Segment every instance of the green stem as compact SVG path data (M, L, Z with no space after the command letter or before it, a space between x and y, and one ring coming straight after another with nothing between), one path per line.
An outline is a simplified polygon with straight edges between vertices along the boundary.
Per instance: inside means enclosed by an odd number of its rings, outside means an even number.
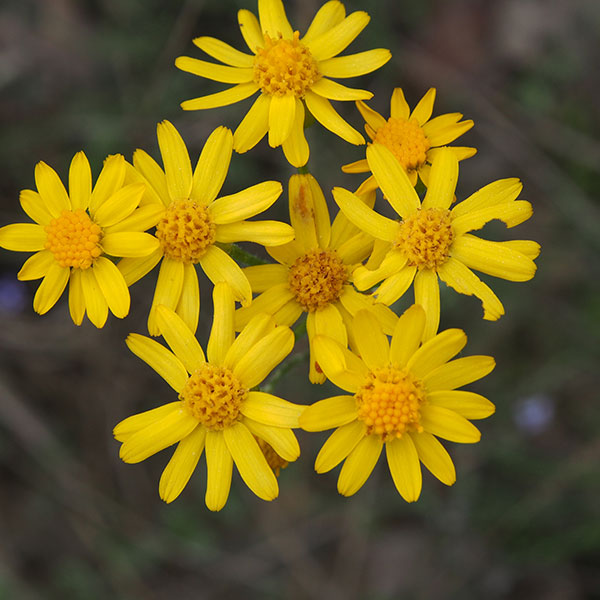
M265 265L270 263L269 262L243 249L235 244L228 244L223 246L223 250L229 254L237 262L242 263L247 266Z

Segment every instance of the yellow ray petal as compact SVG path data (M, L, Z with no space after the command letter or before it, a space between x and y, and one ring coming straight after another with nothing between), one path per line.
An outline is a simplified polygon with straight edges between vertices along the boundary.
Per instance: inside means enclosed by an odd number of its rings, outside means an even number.
M306 91L305 98L306 106L311 113L323 126L349 143L356 145L360 145L365 143L363 136L341 117L332 106L328 100L308 90Z
M250 391L240 410L243 415L257 422L274 427L281 428L297 428L299 418L306 406L297 405L273 395L267 393L256 391Z
M408 502L415 502L420 496L422 485L422 475L417 451L411 438L408 434L385 444L388 464L395 486L402 497Z
M253 293L261 293L277 285L285 284L288 279L288 268L280 264L268 264L247 267L243 270L249 280Z
M308 161L310 152L304 131L305 113L304 106L301 100L296 99L295 116L289 135L282 143L282 149L286 158L291 165L298 168L304 166Z
M129 313L130 305L130 296L128 287L121 273L114 263L105 257L98 257L91 268L99 287L107 302L110 311L118 318L124 318Z
M170 351L162 345L148 337L133 333L126 338L126 343L129 349L137 356L145 362L154 370L178 393L182 390L188 379L188 374L182 362Z
M394 364L401 368L404 367L419 347L422 339L426 316L423 307L415 304L410 307L402 314L397 322L392 338L390 348L390 361Z
M531 204L526 201L514 201L509 203L498 204L466 214L452 220L452 229L455 237L458 237L467 232L480 229L489 222L496 219L504 222L509 229L529 219L533 212Z
M211 203L217 196L221 189L227 175L233 150L233 134L228 128L218 127L209 136L202 150L193 174L190 198L204 205Z
M501 302L491 289L476 276L470 269L457 259L451 257L442 266L438 268L438 275L447 285L459 293L467 295L473 295L481 300L484 312L484 319L489 320L496 320L504 314L504 308Z
M89 162L84 152L80 151L73 156L69 171L69 193L72 209L86 209L90 201L92 186L92 176Z
M299 244L294 241L291 242L278 247L266 247L265 249L270 256L279 263L290 267L296 260L298 258L304 254Z
M117 263L117 266L121 272L128 286L130 286L142 278L152 270L156 266L163 256L163 250L159 249L145 257L133 258L124 258Z
M448 453L441 443L431 434L426 432L409 434L417 450L418 455L421 461L430 472L439 480L446 485L453 485L456 480L456 473L454 465Z
M208 431L206 435L205 447L207 466L207 487L205 497L205 502L208 509L212 511L220 511L226 503L228 498L231 484L233 464L233 460L230 452L227 447L222 431Z
M267 133L269 126L269 113L271 97L262 93L257 98L248 112L236 129L234 133L234 148L239 154L244 153L257 145Z
M118 423L113 430L113 434L116 440L120 442L124 442L134 434L150 425L159 421L173 412L178 411L181 407L181 401L175 401L144 412L133 415Z
M312 432L325 430L342 426L356 420L358 412L354 396L342 395L330 397L317 402L305 408L299 418L299 425L303 430Z
M395 88L393 91L390 102L390 114L392 118L397 119L404 119L408 120L410 113L410 109L408 104L405 98L403 90L400 88Z
M303 176L291 176L290 181L290 221L296 231L307 231L307 241L303 244L305 251L318 247L325 249L329 247L331 235L331 224L329 212L323 192L316 179L310 173ZM309 230L314 230L315 234L314 240ZM304 238L303 234L299 236L300 238Z
M428 188L422 206L423 209L435 208L448 209L453 201L458 177L458 160L455 154L450 150L446 148L440 151L433 162L428 181Z
M523 186L518 178L508 178L493 182L483 187L463 201L457 204L452 210L452 218L454 219L491 206L511 202L517 198L521 191Z
M452 390L482 378L491 372L495 366L495 362L493 358L489 356L468 356L451 361L439 367L424 377L424 383L428 391L432 392L440 390Z
M32 190L21 190L19 197L19 201L22 208L29 217L38 224L44 226L49 224L53 218L53 216L48 209L39 193Z
M211 94L188 100L181 103L182 110L205 110L230 105L246 99L254 94L260 87L252 81L245 83L241 83L216 93Z
M81 280L81 270L77 269L73 269L70 276L68 298L70 315L75 325L81 325L86 311L85 302Z
M366 429L365 425L362 421L356 420L338 428L332 433L324 444L317 456L315 462L315 469L317 473L324 473L329 471L343 461L364 437L366 433Z
M424 343L412 356L408 361L406 367L414 375L418 378L422 378L431 371L445 363L452 358L466 346L467 338L464 332L459 329L446 329Z
M147 204L136 208L131 215L109 227L105 228L105 233L126 232L143 232L155 226L164 214L164 207L161 203L157 203Z
M364 309L374 312L384 332L388 335L392 334L396 325L398 318L388 307L380 304L376 304L371 296L367 296L357 292L350 286L346 286L340 298L340 302L344 308L352 316L356 314L359 310Z
M141 183L133 183L119 189L96 210L94 220L101 227L106 228L116 224L126 218L130 216L139 204L145 190L145 184Z
M58 217L63 210L71 210L71 203L66 190L56 171L44 162L42 161L36 164L34 172L36 185L39 193L43 200L46 207L54 217Z
M319 69L322 75L327 77L342 78L347 78L359 76L370 73L378 69L385 64L391 59L391 52L386 49L378 48L346 56L331 58L319 63Z
M294 239L294 229L289 225L276 221L241 221L239 222L221 225L217 228L216 241L223 243L231 243L243 241L253 242L258 244L272 246L282 245L291 241Z
M55 262L54 256L49 250L42 250L34 254L27 259L20 270L17 275L18 280L23 281L28 281L38 279L44 277L51 265Z
M223 196L214 201L209 207L209 211L216 224L220 225L237 222L254 216L264 211L272 205L282 193L282 188L281 183L274 181L265 181L228 196Z
M497 243L509 248L522 254L533 260L534 260L539 256L541 248L539 243L529 240L508 240L510 241L498 242Z
M361 101L357 101L356 105L359 111L363 117L365 121L373 130L375 132L386 124L385 118L379 113L370 107L365 103Z
M200 298L198 276L195 265L191 263L184 265L184 275L181 293L175 311L182 319L190 330L195 333L197 328L200 308Z
M194 39L192 43L212 57L228 65L243 68L253 68L254 56L242 52L234 48L230 45L216 38L206 36L202 36Z
M454 411L465 418L470 420L486 418L495 413L495 405L483 396L472 392L460 390L451 390L449 391L437 391L428 393L427 398L428 402L435 406L439 406Z
M417 211L421 206L419 197L410 181L406 172L388 148L380 144L372 144L367 149L366 155L368 163L373 174L388 201L399 216L406 218Z
M354 265L359 263L366 259L370 254L373 248L374 240L371 236L363 232L359 232L359 233L346 241L337 248L337 254L345 265Z
M160 244L158 239L152 235L146 233L136 232L116 232L114 233L107 233L102 237L101 242L102 248L106 254L117 257L142 257L147 256L159 249Z
M47 238L47 234L42 226L37 224L24 223L24 224L19 223L17 224L11 224L0 228L0 247L8 250L17 251L39 251L44 250Z
M249 306L238 309L235 314L235 329L239 330L246 326L252 318L261 313L272 315L278 310L282 308L285 304L294 298L294 294L290 290L286 280L286 283L278 284L267 290L254 299Z
M368 164L365 158L342 166L342 171L345 173L365 173L370 171Z
M290 93L280 96L276 95L272 95L269 110L269 117L268 142L271 147L275 147L279 146L289 137L295 120L296 100L295 96Z
M197 339L182 319L171 309L163 305L158 305L156 312L157 323L161 334L175 355L181 362L190 374L199 368L205 361L204 353Z
M260 498L267 501L275 499L279 492L277 480L257 442L246 426L242 422L238 422L223 430L223 436L228 449L239 472L246 485Z
M436 271L425 269L415 275L414 285L415 303L423 306L426 314L426 321L423 334L423 342L427 341L437 333L440 317L440 301L438 277Z
M433 111L433 107L436 95L436 88L430 88L418 103L411 113L410 118L415 118L420 126L424 125L429 119Z
M322 77L311 86L311 90L318 95L331 100L348 101L367 100L373 97L372 93L368 91L359 89L351 88L338 83L325 77Z
M238 10L238 23L243 37L247 45L252 52L256 53L257 49L264 47L264 37L259 24L258 20L254 14L245 9Z
M169 503L175 500L183 490L187 484L196 467L204 448L206 433L205 427L196 427L192 432L180 441L169 462L162 473L159 484L159 494L162 500Z
M407 258L404 253L397 250L391 249L385 256L381 264L377 269L371 270L366 267L358 267L353 273L353 281L358 290L365 290L369 289L375 285L380 281L388 278L403 270L407 262Z
M261 313L253 317L236 338L225 355L223 366L232 369L247 352L261 339L271 332L275 327L275 320L267 314Z
M156 309L158 305L163 305L174 310L178 304L183 285L184 275L184 267L183 263L165 257L161 264L148 321L148 328L150 335L155 336L160 334L156 318Z
M234 304L234 298L230 287L227 283L222 282L215 284L213 291L213 322L207 347L207 352L208 360L211 364L222 365L226 355L235 338L235 333L233 324Z
M322 370L330 381L342 389L351 393L355 393L364 382L367 372L367 368L363 361L336 341L330 338L323 336L316 336L313 341L314 352L315 358Z
M463 117L462 113L455 112L453 113L447 113L428 120L422 127L426 137L439 131L455 125Z
M225 282L231 287L235 300L242 303L242 307L250 304L252 297L252 291L249 283L241 268L233 259L222 250L215 246L211 246L200 260L200 264L205 273L215 286L218 282Z
M44 314L50 310L56 303L64 291L69 280L70 272L69 268L62 267L54 261L49 267L35 294L33 304L34 311L40 314Z
M186 145L178 131L170 122L165 120L157 125L157 133L158 141L164 165L167 185L171 200L183 200L189 198L192 185L192 172L190 160Z
M306 44L316 61L323 61L337 55L341 52L357 37L370 21L369 15L363 11L355 11L349 15L342 21L313 39L310 39Z
M87 314L90 321L98 328L102 328L106 322L108 315L108 304L104 295L99 288L97 281L91 269L81 270L80 280Z
M354 317L353 328L356 342L360 355L367 366L371 370L387 365L390 359L389 354L389 344L387 338L383 332L377 319L371 311L365 310L359 310Z
M221 65L185 56L176 57L175 66L179 69L197 76L223 83L238 84L251 82L253 78L253 70L251 67L245 68L233 67Z
M421 424L425 430L427 432L447 440L459 443L475 443L479 441L481 437L479 430L465 418L450 410L442 407L430 405L426 405L421 408Z
M347 346L347 331L338 308L334 304L330 304L322 308L308 314L307 318L313 322L309 330L309 338L318 335L322 335L330 338L338 342L343 346ZM310 329L314 329L311 336Z
M137 149L133 155L133 162L135 168L155 190L162 203L167 207L171 201L169 194L165 173L154 159L143 150Z
M338 492L344 496L350 496L357 492L364 484L373 470L379 458L383 445L381 438L377 436L366 436L359 442L346 459L340 473L337 486Z
M291 39L293 36L293 31L290 25L285 12L284 6L281 0L258 0L258 9L260 25L263 33L267 34L272 38L277 38L281 34L284 39Z
M398 272L386 279L373 294L373 298L378 302L382 303L388 306L392 304L402 297L416 279L417 267L407 265Z
M436 147L443 146L450 143L465 133L473 127L474 123L472 120L466 120L458 123L449 125L444 128L437 128L431 133L427 135L432 147Z
M337 25L342 22L346 15L344 5L337 0L330 0L322 5L315 15L305 35L301 41L306 44L308 43Z
M257 422L251 419L246 418L242 422L249 430L253 435L268 443L283 460L291 462L296 460L300 454L300 448L296 437L290 428L274 427Z
M92 192L89 203L90 215L94 216L96 210L122 186L126 173L126 165L124 157L120 154L108 156L105 160L103 166Z

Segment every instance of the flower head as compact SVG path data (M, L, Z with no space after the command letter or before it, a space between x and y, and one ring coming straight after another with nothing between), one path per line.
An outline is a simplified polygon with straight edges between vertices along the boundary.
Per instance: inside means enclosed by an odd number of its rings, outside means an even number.
M130 167L121 155L108 156L94 188L88 159L83 152L78 152L73 158L69 169L69 193L52 167L43 162L37 164L35 170L36 191L24 189L20 195L20 202L23 209L34 222L8 225L0 229L0 247L15 251L35 252L24 264L17 276L20 280L43 279L34 297L33 306L36 312L43 315L55 305L68 284L70 314L75 324L80 325L85 314L96 327L103 327L107 319L109 309L116 317L123 318L129 313L130 297L126 281L112 261L108 257L146 257L158 248L158 240L143 231L156 224L161 209L147 198L145 184L131 181Z
M445 330L421 345L426 318L423 308L414 304L400 317L390 343L373 314L363 310L356 313L354 326L359 357L334 340L320 335L315 341L316 357L329 380L352 395L341 395L322 400L307 408L300 418L300 426L307 431L319 431L336 428L317 456L314 468L320 473L327 472L345 460L338 481L338 491L345 496L353 495L368 479L384 447L392 477L399 492L407 502L417 501L421 490L421 462L443 483L450 486L457 480L453 462L437 437L459 443L474 443L480 440L480 431L467 420L485 418L494 412L494 405L485 398L475 393L456 389L486 376L495 366L493 358L486 356L469 356L451 360L466 344L466 335L459 329Z
M289 327L277 326L267 315L260 315L251 321L236 338L233 327L234 300L229 285L219 282L214 289L214 320L207 348L207 359L195 336L176 313L164 306L159 306L156 312L159 329L170 349L145 336L130 334L126 342L131 351L151 366L178 393L178 399L162 406L127 418L114 428L115 438L122 443L119 455L125 463L137 463L170 446L178 444L160 479L159 496L168 503L176 499L187 484L203 451L206 450L207 472L206 506L211 510L220 510L226 503L229 493L234 462L244 482L255 494L265 500L273 500L278 494L278 486L274 471L284 466L283 462L295 460L301 452L291 428L298 426L298 417L304 408L267 393L252 390L293 350L294 336ZM266 457L264 441L282 462L276 463Z
M375 310L390 334L396 322L396 316L382 304L375 305L370 297L356 292L351 282L351 273L355 266L369 254L374 238L355 229L341 214L332 225L324 195L316 179L311 174L298 174L291 177L289 187L289 206L290 218L295 234L295 240L277 248L268 247L267 251L279 264L253 266L245 269L253 291L259 294L248 307L242 307L236 311L236 328L241 329L254 315L264 312L274 316L277 323L291 326L305 312L310 351L309 379L314 383L324 383L325 377L314 359L313 340L316 335L328 335L345 345L352 340L351 317L361 308Z
M217 198L227 174L232 154L232 132L224 127L218 127L209 135L193 172L187 148L181 136L170 122L164 121L157 126L158 141L164 164L164 171L144 150L137 150L134 155L134 166L155 195L162 208L156 229L157 249L145 259L129 259L121 261L118 266L129 285L140 279L162 260L148 322L149 334L157 336L156 307L161 304L173 309L181 316L191 330L195 331L198 323L200 296L196 268L198 263L213 284L224 280L231 286L235 300L247 304L251 299L250 284L238 264L216 244L249 241L276 246L290 241L295 233L289 225L274 221L246 221L272 205L282 192L281 183L274 181L263 182L231 195Z
M238 17L241 32L252 54L243 53L213 37L200 37L194 40L195 45L212 57L225 64L221 65L188 57L179 57L175 63L178 68L204 78L235 85L229 89L181 103L185 110L207 109L231 104L250 97L257 91L261 93L234 133L234 149L241 154L255 146L267 133L270 147L281 146L289 162L296 167L305 166L309 156L309 148L304 134L305 106L323 126L350 143L363 144L365 139L340 116L332 106L330 100L353 101L372 98L371 92L346 87L330 79L356 77L376 70L391 58L390 50L376 49L350 55L337 57L360 33L371 19L366 12L357 11L346 16L344 5L337 0L330 0L319 9L305 35L301 37L290 25L281 0L258 0L258 17L246 10L239 10Z
M450 148L441 148L433 163L426 193L422 203L405 170L386 147L374 143L367 150L367 161L379 186L400 220L392 220L373 211L355 195L341 188L333 189L334 198L348 219L363 230L389 245L382 261L372 270L360 265L353 273L354 283L359 290L366 290L382 282L373 294L377 301L390 305L403 295L414 281L415 302L425 307L428 316L423 339L428 340L437 331L440 315L440 302L438 278L460 293L477 296L483 304L484 319L495 320L504 314L504 307L492 290L473 273L471 269L512 281L527 281L534 276L537 267L533 261L539 254L539 243L527 240L498 242L481 239L471 234L496 218L511 228L531 217L532 207L528 201L516 200L523 186L517 179L499 180L484 187L450 209L453 200L458 177L458 158Z
M427 187L433 160L440 150L473 127L473 120L461 121L462 113L450 113L431 118L436 92L436 88L430 88L411 112L401 88L395 88L391 98L390 109L390 118L386 120L383 116L367 106L362 100L356 103L366 123L364 128L374 144L380 144L389 149L407 173L413 186L417 183L419 176ZM365 173L371 171L366 158L342 167L343 171L349 173ZM476 149L469 147L449 146L459 161L469 158L476 153ZM378 187L376 179L372 174L361 184L356 193L361 194Z

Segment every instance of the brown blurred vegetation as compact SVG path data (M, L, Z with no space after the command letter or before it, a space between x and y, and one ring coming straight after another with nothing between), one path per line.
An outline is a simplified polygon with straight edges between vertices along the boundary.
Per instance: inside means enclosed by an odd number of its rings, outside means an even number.
M525 284L492 281L508 312L498 323L483 322L478 301L451 293L443 296L442 327L459 326L469 333L468 353L493 354L499 367L475 388L495 401L498 413L481 424L484 438L476 447L447 444L457 464L458 483L450 489L426 475L420 502L407 506L395 491L383 463L358 495L346 500L335 492L336 473L317 477L311 465L324 436L300 434L303 456L280 475L281 497L269 505L252 496L235 475L230 500L221 514L209 514L203 503L205 469L200 468L180 498L168 507L157 496L158 479L169 452L134 466L121 464L111 429L122 418L170 400L170 389L122 343L129 331L143 332L155 274L132 287L132 313L124 322L113 319L100 331L89 324L73 327L64 300L43 318L30 308L35 286L16 282L15 274L26 257L2 251L0 260L0 597L12 600L226 598L384 600L442 598L589 600L600 598L600 414L598 407L600 319L599 201L600 129L600 4L595 0L373 0L367 4L352 0L346 8L368 10L373 21L350 48L353 52L383 45L393 50L392 62L357 84L376 93L371 105L385 114L393 87L402 86L412 106L431 85L439 90L435 113L460 111L477 123L461 142L479 148L477 156L461 164L459 199L495 179L518 175L535 210L534 218L513 232L489 226L489 237L536 239L543 247L535 280ZM202 113L183 113L179 102L220 88L176 70L172 63L179 54L201 57L191 38L211 34L242 48L235 12L256 5L238 0L80 0L5 0L0 7L0 225L24 220L18 204L18 190L33 187L33 165L43 159L65 176L73 153L84 148L97 175L105 155L144 148L157 157L155 123L168 117L180 129L194 157L216 125L236 126L249 103ZM315 126L310 131L311 169L327 191L336 184L351 188L359 182L339 171L340 164L361 158L361 152ZM263 143L255 151L234 158L225 193L271 178L286 181L291 171L280 154ZM302 363L277 387L276 393L302 404L331 395L332 387L309 387ZM319 1L287 2L291 22L304 31ZM198 335L204 343L210 323L210 286L203 280L203 318ZM362 122L352 106L339 107L357 128ZM285 199L271 213L285 219Z

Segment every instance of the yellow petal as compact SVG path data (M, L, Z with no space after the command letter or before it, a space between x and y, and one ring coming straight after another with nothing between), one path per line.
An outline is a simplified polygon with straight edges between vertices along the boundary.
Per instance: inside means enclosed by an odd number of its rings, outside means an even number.
M54 256L49 250L43 250L34 254L27 259L20 270L17 275L18 280L23 281L35 280L44 277L51 265L55 262Z
M415 279L415 274L418 275L416 267L406 266L398 272L386 279L373 294L375 300L388 306L392 304L401 297L403 296Z
M447 362L462 350L466 344L467 338L464 332L459 329L448 329L441 332L423 344L412 356L408 361L406 367L413 375L420 379L436 368Z
M409 434L416 448L420 460L431 473L439 480L446 485L453 485L456 480L456 473L454 465L448 453L441 443L432 434L426 432Z
M117 266L121 272L128 286L130 286L142 278L152 270L156 266L163 256L163 251L160 249L145 257L137 258L124 258L117 263Z
M288 356L294 347L294 335L288 327L278 326L250 348L245 356L241 357L234 367L233 371L244 387L250 389L261 383L271 372L274 368Z
M394 221L375 212L362 202L357 196L346 190L336 186L332 191L333 196L336 202L346 217L361 230L366 232L376 238L391 242L395 239L398 231L398 222Z
M241 221L217 226L216 238L216 242L227 243L246 241L268 246L276 246L286 244L294 239L294 230L290 225L277 221Z
M208 431L206 435L205 447L207 466L207 487L205 497L206 506L212 511L220 511L226 503L228 498L231 484L233 461L231 454L227 447L222 431Z
M222 91L196 98L182 102L180 107L184 110L205 110L230 105L246 99L254 94L260 87L252 81L245 83L241 83L226 89Z
M235 300L242 303L242 307L251 304L252 293L250 285L242 270L234 260L222 250L215 246L211 246L200 260L200 264L206 275L210 279L214 285L221 282L229 284L233 292Z
M436 95L436 88L430 88L418 103L411 113L410 118L415 118L420 126L424 125L428 121L431 116Z
M385 196L399 216L406 218L417 211L421 206L419 198L404 169L388 148L380 144L372 144L367 149L367 160L370 168Z
M296 100L295 96L290 93L281 96L277 95L272 95L269 110L269 117L268 142L271 147L275 147L279 146L289 137L295 120Z
M294 298L294 294L290 290L287 282L275 285L255 298L249 306L238 309L235 314L235 329L239 330L246 326L252 318L259 314L264 313L269 315L273 315L287 303Z
M88 206L90 201L92 186L92 176L89 162L84 152L81 151L75 154L71 162L69 173L69 193L72 209L75 210L80 208L85 210Z
M296 260L296 259L305 254L299 244L294 241L278 247L266 247L265 249L270 256L279 263L284 265L291 266Z
M116 192L96 210L94 219L97 224L104 228L114 225L126 218L130 216L139 204L145 190L145 185L141 183L134 183L121 188Z
M185 323L192 333L195 333L198 325L200 306L200 297L198 275L194 263L184 264L183 283L175 311Z
M327 77L322 77L312 85L310 89L318 95L331 100L346 101L368 100L373 97L373 94L369 91L358 89L348 87L326 78Z
M343 307L347 310L350 315L355 315L359 310L364 309L372 311L376 316L384 332L388 335L392 334L396 325L398 318L388 307L375 303L372 296L366 296L355 291L351 286L347 286L340 297L340 301Z
M242 422L238 422L223 430L223 436L228 449L242 478L248 487L260 498L267 501L275 499L279 492L277 480L257 442L246 426Z
M116 425L113 430L113 435L117 441L123 442L130 438L135 433L145 428L151 424L159 421L171 413L181 409L181 401L175 401L144 412L133 415L125 419Z
M190 374L197 370L205 361L204 353L198 341L192 332L181 318L171 309L163 305L158 305L156 313L157 323L161 334L175 355L181 362Z
M71 210L71 203L66 190L58 175L54 169L42 161L37 163L34 171L36 186L40 195L42 198L46 207L53 217L58 217L63 210Z
M177 306L182 290L184 278L184 266L181 262L165 257L161 264L148 321L148 330L151 336L158 336L160 333L156 319L156 309L158 305L163 305L174 310Z
M47 234L41 225L27 223L23 224L11 224L0 228L0 247L13 251L40 251L44 249L47 238Z
M234 304L234 298L230 287L227 283L222 282L215 284L213 291L213 322L207 347L207 351L208 359L211 364L222 365L226 355L235 338L235 333L233 324Z
M169 503L175 500L183 490L187 484L196 467L204 448L206 433L205 427L196 427L192 432L180 441L173 455L164 470L160 479L159 486L159 494L162 500Z
M404 435L401 437L385 444L388 464L395 486L402 497L408 502L415 502L420 496L422 485L422 475L417 451L413 442L409 435Z
M357 347L362 358L369 369L373 370L388 364L390 359L389 354L389 344L387 338L383 332L381 327L374 314L367 310L361 310L356 313L353 324Z
M437 391L428 393L427 398L429 403L435 406L439 406L454 411L465 418L470 420L487 418L495 412L495 405L483 396L472 392L460 390L451 390L449 391Z
M237 222L254 216L264 211L272 205L282 193L282 188L281 183L274 181L265 181L228 196L223 196L214 201L209 207L209 211L216 224L220 225Z
M388 252L378 268L373 270L362 266L357 268L353 273L353 281L358 290L362 291L369 289L375 285L380 281L388 278L398 273L403 270L407 262L407 258L404 253L394 249Z
M214 58L224 63L235 67L248 68L253 67L254 60L254 56L241 52L228 44L218 39L211 37L204 36L193 39L193 44Z
M332 433L324 444L317 456L315 462L315 470L319 473L324 473L329 471L334 468L346 458L366 434L366 429L365 425L362 421L356 420L338 428Z
M395 88L393 91L390 102L390 114L392 118L397 119L408 119L410 114L410 109L403 92L402 88Z
M19 201L24 212L34 221L38 224L44 226L49 224L53 218L53 216L48 209L39 193L32 190L22 190L19 197Z
M305 114L304 106L301 100L296 99L295 116L289 135L282 143L282 149L286 158L291 165L298 168L304 166L308 162L310 151L304 132Z
M133 333L126 338L126 343L129 349L137 356L145 362L155 371L178 393L183 389L188 379L188 374L182 362L170 351L162 345L148 337Z
M533 260L539 256L541 248L539 243L529 240L509 240L511 241L497 242L497 243L523 254L529 258Z
M424 383L428 391L432 392L440 390L452 390L468 384L482 378L491 372L495 366L495 362L493 358L489 356L468 356L451 361L439 367L424 377Z
M155 191L162 202L165 206L169 205L171 200L169 194L165 173L154 159L143 150L137 149L133 155L133 161L135 169L139 172Z
M262 93L257 98L248 112L236 129L234 133L234 147L235 151L241 154L249 150L258 144L267 133L269 126L269 113L271 97Z
M299 426L298 421L300 416L304 410L306 406L297 405L273 395L267 393L256 391L250 391L240 410L243 415L257 422L274 427L295 428Z
M288 279L288 268L280 264L266 264L247 267L244 270L254 293L261 293L269 289L274 286L286 283Z
M467 295L473 295L481 300L484 312L484 319L489 320L496 320L504 314L504 307L493 291L474 274L470 269L457 259L451 257L442 266L438 268L438 275L447 285L459 293Z
M144 257L156 251L160 247L159 240L155 237L147 233L135 232L117 232L113 233L107 233L102 237L101 242L102 248L106 254L117 257Z
M69 309L70 315L75 325L81 325L86 312L86 308L81 277L81 270L77 269L72 269L69 282L69 292L68 296L69 304Z
M339 24L346 17L345 9L342 3L337 0L330 0L322 5L315 15L305 35L301 41L306 44L317 37Z
M481 239L472 235L466 234L454 240L451 249L451 256L460 261L469 267L490 275L511 281L528 281L534 276L537 268L535 264L531 259L507 246L503 246L495 242Z
M246 418L242 422L250 431L255 436L268 443L278 455L286 461L294 461L300 456L300 448L296 437L290 428L274 427L257 422L251 419Z
M397 322L392 338L390 348L390 361L399 367L403 368L419 347L422 339L426 316L423 307L415 304L408 308L402 315Z
M306 44L316 61L323 61L337 55L341 52L357 37L370 21L370 16L365 12L361 11L357 11L352 13L342 21L313 39L310 39Z
M304 412L300 415L299 422L300 426L303 430L312 432L325 430L345 425L357 419L358 412L354 396L342 395L330 397L317 402L305 408Z
M361 262L369 256L373 248L374 242L373 237L360 231L359 233L346 241L337 248L337 255L341 258L343 263L347 265L353 265Z
M94 216L96 210L118 190L122 187L126 172L126 163L122 154L112 155L107 157L94 187L90 198L89 207L90 213Z
M342 389L351 393L355 393L364 382L368 369L362 360L345 348L338 342L330 338L323 336L316 336L313 341L315 358L321 369L326 375L329 380Z
M340 473L337 486L338 492L344 496L350 496L357 492L364 484L373 470L379 458L383 446L383 442L379 436L374 436L370 435L364 437L351 452L346 459Z
M341 117L332 106L328 100L307 89L305 96L306 106L311 113L324 127L351 144L360 145L365 143L363 136Z
M423 269L415 274L414 284L415 304L420 304L424 308L426 315L426 321L423 336L423 342L427 341L437 333L440 317L440 301L438 275L435 271L428 269Z
M290 25L285 12L284 6L281 0L258 0L258 7L259 19L262 32L267 34L272 38L278 38L280 34L284 39L291 39L293 36L293 31Z
M143 232L155 226L164 214L164 206L160 203L156 202L151 204L144 205L134 210L132 214L120 221L109 227L105 228L105 233L126 232Z
M233 369L239 360L261 339L275 328L275 320L267 314L261 313L253 317L236 338L225 355L223 365L229 369Z
M257 49L264 46L264 37L259 24L258 20L254 14L245 9L238 10L238 23L243 37L250 50L256 54Z
M58 300L66 287L69 280L70 272L69 268L62 267L54 261L49 267L35 294L33 304L34 311L40 314L44 314L52 308Z
M120 449L120 458L127 463L138 463L185 438L198 426L198 421L181 407L170 412L161 419L150 424L132 435L124 441Z
M99 287L107 302L109 309L117 318L125 318L129 312L130 306L130 297L129 290L123 276L115 264L105 257L98 257L91 268Z
M99 287L96 278L91 269L81 270L80 278L85 307L89 320L98 328L102 328L106 322L108 315L108 304L106 299Z
M436 208L448 209L453 201L458 177L458 159L450 149L446 148L439 152L432 164L431 172L429 176L427 192L422 205L423 209Z
M209 136L203 148L194 171L190 198L204 205L211 203L217 196L221 189L227 175L233 150L233 134L228 128L218 127Z
M356 106L363 117L366 123L375 131L376 131L385 125L386 121L384 117L365 103L361 101L356 102Z
M347 331L338 308L334 304L330 304L322 308L308 314L307 319L312 319L314 328L314 335L320 335L328 337L338 342L343 346L347 346ZM311 333L309 329L309 338L311 337Z
M480 229L489 222L496 219L503 221L508 228L513 227L529 219L533 211L531 204L526 201L515 201L508 203L499 204L475 211L452 220L452 228L455 238L467 232Z
M359 76L370 73L378 69L385 64L391 59L391 52L386 49L379 48L345 56L332 58L323 61L319 63L319 70L323 76L337 78L347 78Z
M362 159L353 162L342 166L342 171L345 173L365 173L370 171L368 164L366 159Z
M236 84L252 82L253 76L253 69L250 67L244 68L225 66L185 56L176 57L175 66L182 71L204 78L223 83Z
M285 304L279 309L273 313L273 318L278 325L283 325L291 327L298 319L304 311L301 305L296 300L291 300Z
M508 178L493 182L485 186L455 206L452 210L452 218L454 219L478 210L499 204L511 202L517 198L521 191L523 186L518 178Z
M157 136L165 171L167 186L171 200L183 200L189 198L192 185L192 170L189 155L185 143L177 130L170 122L165 120L157 125Z
M425 431L447 440L459 443L475 443L479 441L481 437L479 430L466 419L453 411L442 407L430 405L426 405L421 408L421 424Z
M465 133L473 127L474 123L472 120L467 120L454 124L450 125L444 128L437 128L432 132L427 135L431 145L435 147L443 146L453 141Z

